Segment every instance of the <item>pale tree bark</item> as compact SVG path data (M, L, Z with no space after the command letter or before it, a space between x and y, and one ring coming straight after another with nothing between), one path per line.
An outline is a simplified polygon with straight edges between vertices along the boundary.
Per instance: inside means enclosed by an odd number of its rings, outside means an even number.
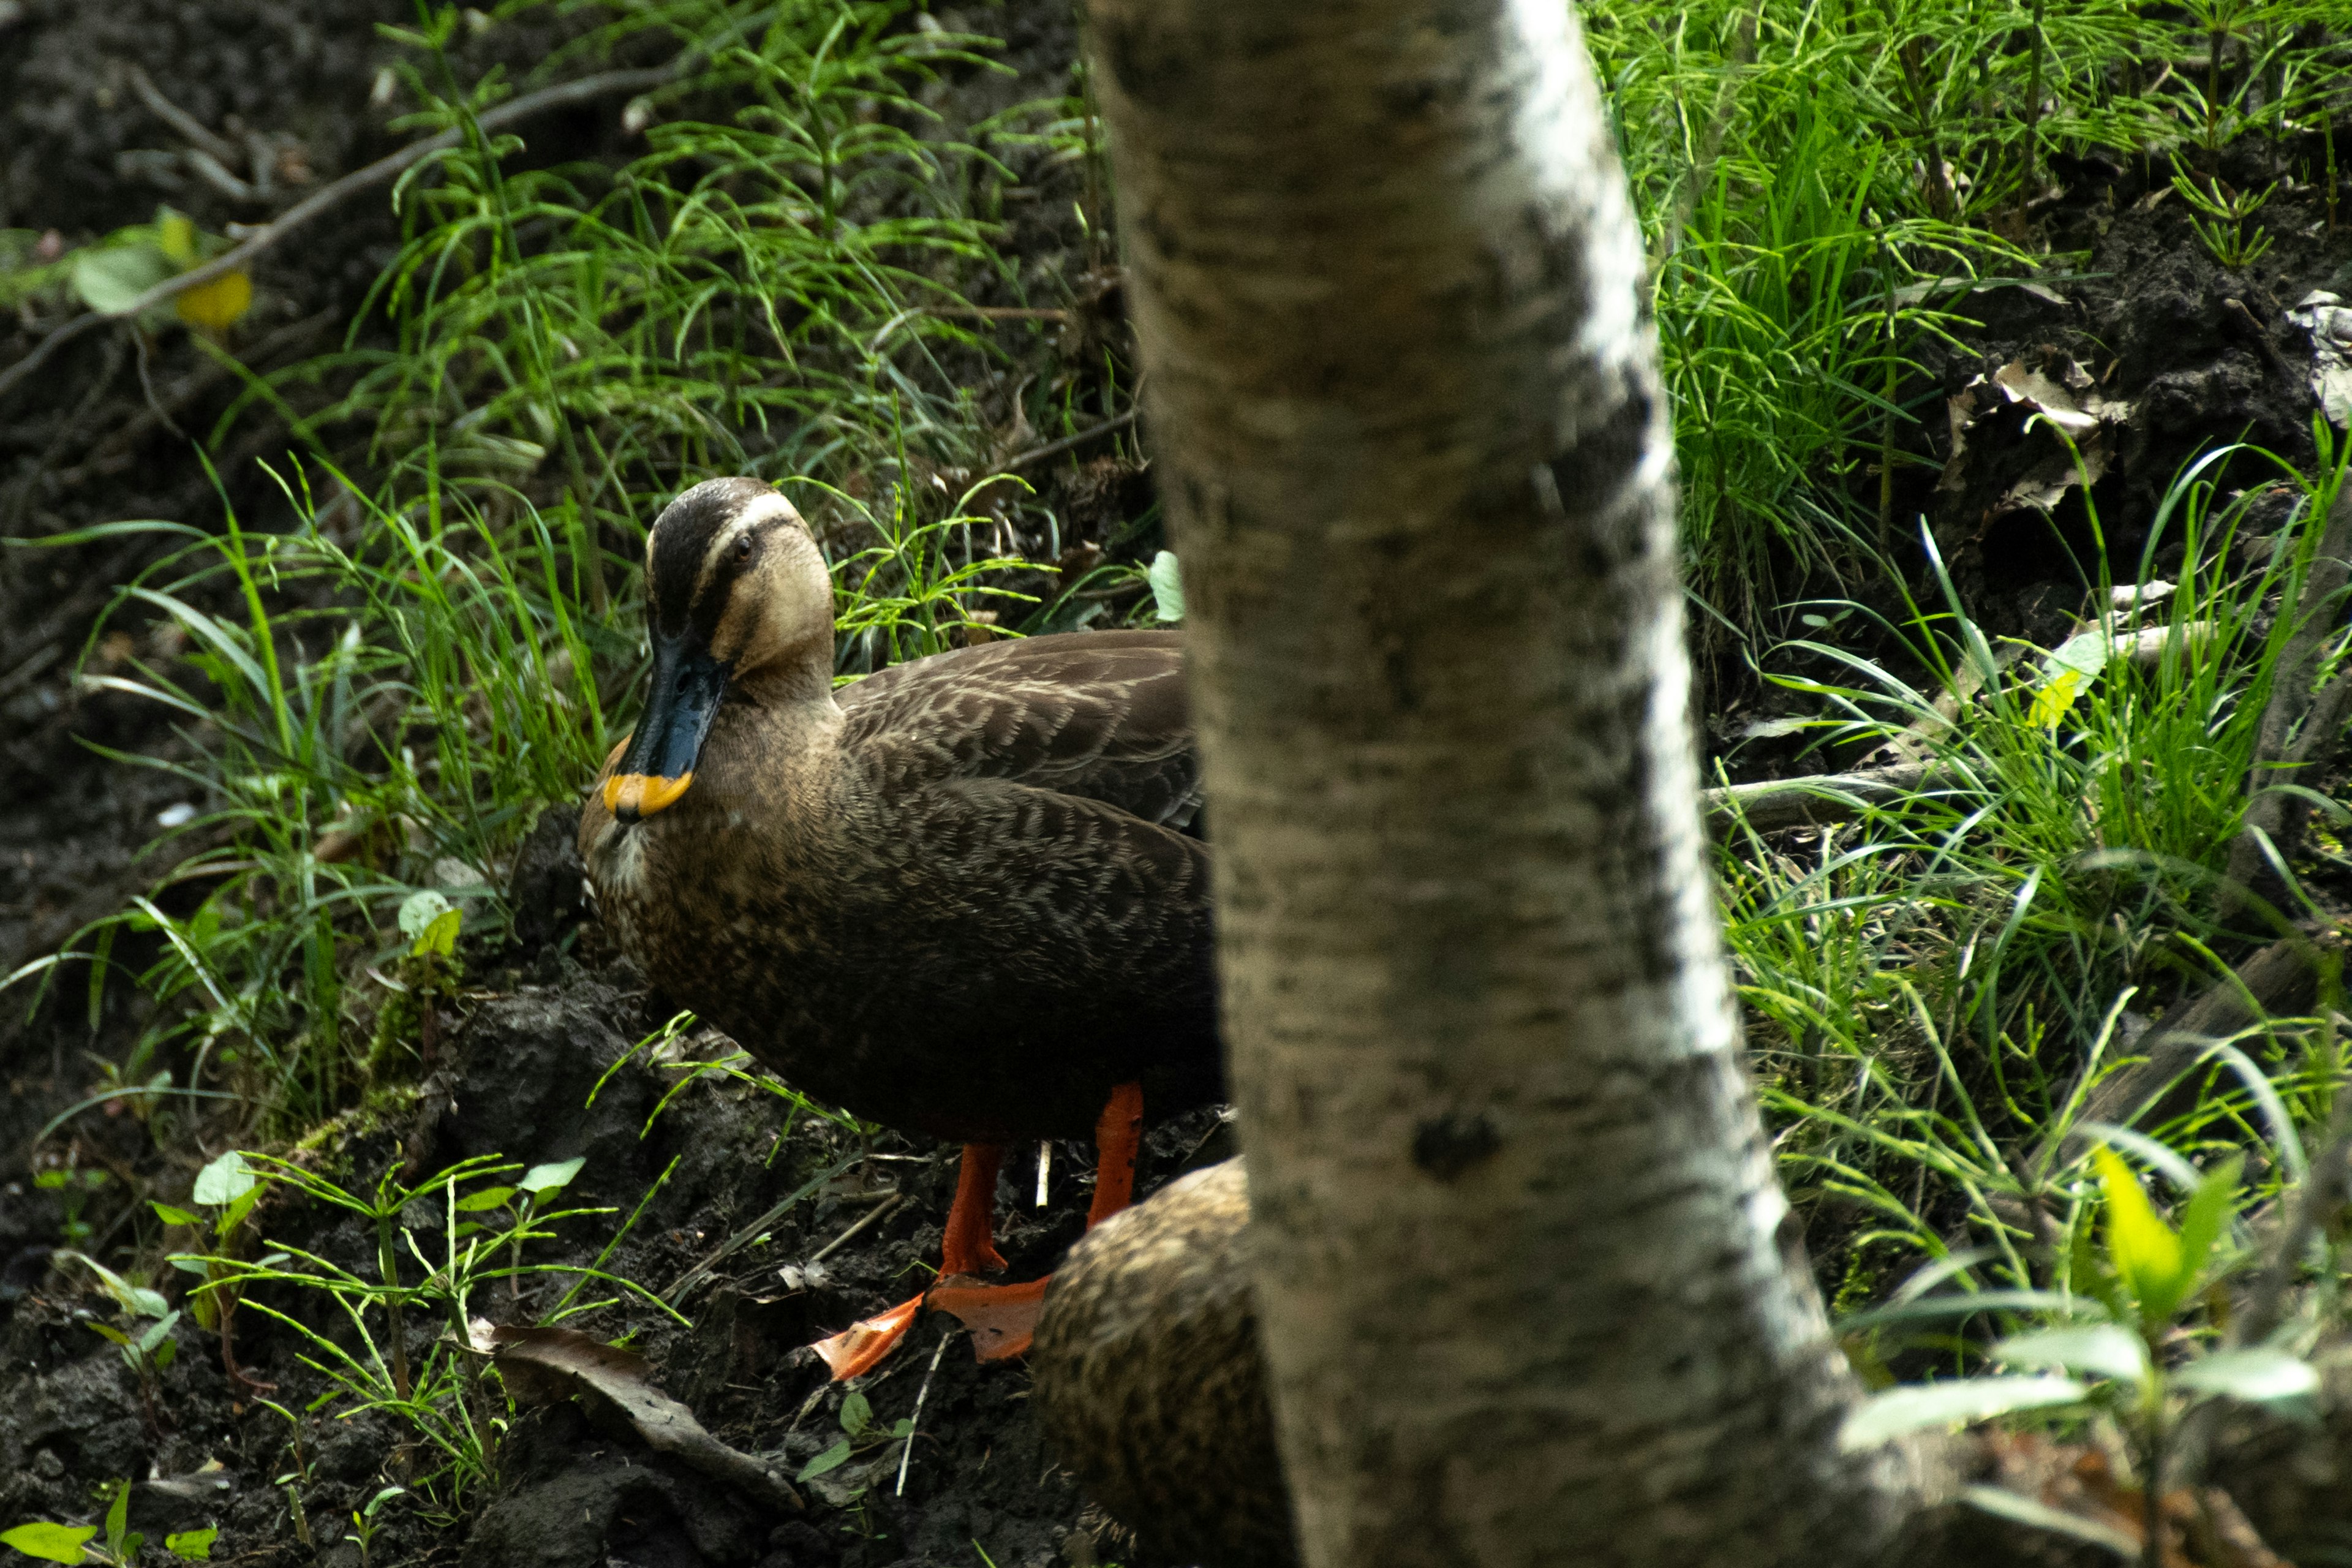
M1803 1265L1747 1081L1705 868L1671 516L1670 454L1636 231L1579 35L1561 0L1089 0L1094 79L1108 121L1157 459L1191 605L1195 693L1213 812L1225 1017L1248 1153L1264 1337L1305 1552L1316 1568L1600 1563L1764 1566L1873 1559L1918 1497L1900 1455L1841 1456L1834 1430L1856 1394Z

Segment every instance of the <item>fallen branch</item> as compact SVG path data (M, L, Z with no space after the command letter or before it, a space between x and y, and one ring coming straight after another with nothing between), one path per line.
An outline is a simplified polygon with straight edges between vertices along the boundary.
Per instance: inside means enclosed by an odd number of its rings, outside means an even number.
M0 400L30 377L59 348L94 328L139 314L238 269L360 192L391 181L432 154L461 144L466 132L455 128L415 142L324 187L256 230L222 255L154 286L116 311L89 311L57 327L23 358L0 374ZM609 71L520 97L477 116L478 130L487 134L544 111L618 93L642 91L671 82L680 75L676 67Z
M1760 834L1801 826L1820 826L1853 820L1877 806L1891 804L1934 787L1936 765L1923 761L1847 773L1810 775L1799 778L1718 787L1701 792L1703 809L1710 832L1719 836L1742 826Z
M2137 1046L2145 1058L2093 1087L2071 1129L2088 1121L2126 1126L2146 1116L2160 1122L2194 1107L2195 1083L2187 1080L2215 1042L2238 1034L2272 1016L2307 1013L2317 998L2322 967L2341 958L2351 945L2341 931L2327 929L2309 933L2298 932L2263 948L2202 993L2174 1005L2149 1028ZM2062 1153L2063 1143L2084 1136L2070 1129L2045 1154Z
M1132 425L1138 417L1138 410L1131 408L1125 412L1089 428L1020 454L1000 466L997 472L1009 473L1074 449L1079 446Z

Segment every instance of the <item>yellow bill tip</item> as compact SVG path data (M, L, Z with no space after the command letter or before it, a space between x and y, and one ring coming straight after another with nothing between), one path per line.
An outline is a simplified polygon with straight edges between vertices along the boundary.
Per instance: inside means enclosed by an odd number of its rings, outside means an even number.
M613 775L605 780L603 797L609 812L625 820L649 816L672 805L687 792L694 776L691 771L672 778L635 773Z

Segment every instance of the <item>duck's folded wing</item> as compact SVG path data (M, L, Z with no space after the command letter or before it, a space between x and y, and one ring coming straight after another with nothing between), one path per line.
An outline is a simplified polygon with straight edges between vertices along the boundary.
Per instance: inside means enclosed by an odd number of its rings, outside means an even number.
M998 779L1108 804L1150 823L1181 831L1192 827L1201 805L1199 769L1183 684L1181 637L1170 631L1064 635L992 643L900 665L854 683L838 694L848 723L844 743L870 768L880 789L898 797L957 780Z
M957 943L978 942L990 949L990 963L961 968L991 970L999 982L1118 998L1208 984L1211 906L1209 848L1204 843L1101 802L1004 780L958 781L926 792L902 810L895 837L871 846L873 870L859 879L893 913L903 954L915 954L934 928Z

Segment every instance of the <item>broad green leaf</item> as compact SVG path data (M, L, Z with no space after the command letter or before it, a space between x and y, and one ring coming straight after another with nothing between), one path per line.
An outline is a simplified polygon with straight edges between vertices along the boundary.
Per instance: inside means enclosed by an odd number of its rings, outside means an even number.
M149 243L83 250L77 255L72 275L75 290L91 310L110 314L123 311L147 291L168 279L174 269L160 249Z
M152 1352L166 1340L181 1315L176 1310L169 1312L151 1326L138 1338L138 1348L143 1352Z
M218 1533L216 1527L207 1527L200 1530L187 1531L166 1535L164 1547L174 1555L185 1561L210 1560L212 1546Z
M1154 596L1156 619L1164 622L1182 621L1186 609L1179 560L1174 552L1163 550L1156 554L1147 572L1147 581Z
M2021 1334L2000 1342L1994 1348L1993 1356L2006 1365L2038 1370L2054 1369L2132 1382L2144 1378L2148 1367L2144 1343L2138 1335L2113 1322L2053 1329Z
M230 1234L259 1201L265 1189L257 1184L233 1200L224 1208L215 1227L215 1235L224 1237Z
M121 1330L93 1321L86 1321L85 1326L117 1345L129 1348L131 1343L130 1337Z
M418 935L412 950L416 954L433 953L446 957L453 955L461 929L462 918L460 911L451 907L435 917Z
M1940 1383L1898 1386L1870 1396L1848 1417L1840 1432L1840 1447L1851 1453L1926 1427L1948 1427L2016 1411L2079 1402L2089 1392L2085 1384L2070 1378L2043 1375L2020 1375L1957 1379Z
M435 921L453 908L448 900L437 890L425 889L413 894L402 902L398 913L398 924L403 935L420 939Z
M104 1521L106 1536L110 1545L123 1542L127 1525L127 1514L130 1483L126 1479L119 1484ZM131 1553L118 1553L127 1557Z
M257 1179L238 1151L231 1150L207 1163L197 1176L192 1194L192 1202L209 1206L230 1204L252 1192L257 1186Z
M0 1544L5 1544L27 1556L53 1563L80 1564L89 1561L83 1544L100 1533L95 1526L69 1527L47 1521L22 1525L0 1533Z
M541 1164L531 1167L522 1177L518 1184L523 1190L537 1195L562 1189L570 1184L584 1165L584 1155L566 1161Z
M2179 1237L2183 1267L2189 1276L2189 1288L2192 1289L2210 1258L2214 1247L2235 1211L2243 1156L2233 1156L2203 1178L2182 1210Z
M468 1213L483 1212L502 1206L511 1198L517 1189L510 1186L497 1186L468 1194L457 1200L455 1206L458 1212Z
M870 1402L862 1391L852 1391L845 1399L838 1422L844 1431L853 1436L862 1434L871 1423L872 1415Z
M201 1216L181 1208L155 1201L151 1201L151 1206L159 1218L168 1225L198 1226L204 1223Z
M796 1479L803 1481L825 1474L845 1463L852 1456L852 1446L848 1439L845 1438L811 1459L799 1473Z
M2082 632L2069 638L2050 654L2044 667L2045 675L2068 669L2084 677L2096 676L2112 658L2115 642L2111 634L2103 628Z
M135 1285L85 1254L61 1251L58 1256L71 1258L89 1269L99 1279L102 1287L126 1314L151 1318L162 1317L168 1310L168 1305L159 1292Z
M2224 1395L2251 1404L2305 1396L2316 1392L2321 1379L2309 1362L2281 1350L2258 1346L2217 1352L2173 1371L2168 1378L2172 1386L2200 1395Z
M2144 1324L2154 1325L2168 1320L2187 1292L2190 1278L2184 1268L2179 1237L2158 1217L2135 1173L2109 1149L2100 1144L2093 1155L2107 1203L2107 1242L2110 1262L2139 1309Z

